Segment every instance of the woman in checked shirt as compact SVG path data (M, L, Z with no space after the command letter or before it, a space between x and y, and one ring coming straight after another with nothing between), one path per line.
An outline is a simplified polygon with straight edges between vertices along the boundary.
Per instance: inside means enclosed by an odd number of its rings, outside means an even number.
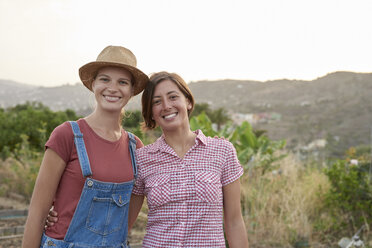
M159 125L163 133L157 141L136 151L138 166L138 176L132 194L130 204L129 227L132 226L141 208L145 195L147 199L149 211L146 232L143 242L143 247L225 247L224 230L230 247L248 247L248 243L246 231L240 208L240 186L239 177L243 174L243 170L237 158L236 152L232 144L226 140L206 137L201 130L191 131L189 124L189 116L194 106L194 99L190 90L182 78L174 73L160 72L152 75L142 95L142 112L145 122L145 128L152 129Z

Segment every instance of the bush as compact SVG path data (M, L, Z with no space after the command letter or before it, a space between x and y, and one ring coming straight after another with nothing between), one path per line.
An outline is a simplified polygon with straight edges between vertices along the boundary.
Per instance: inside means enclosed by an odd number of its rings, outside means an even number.
M267 136L263 135L257 136L249 122L244 122L239 126L235 126L229 121L221 130L217 131L213 128L212 122L206 114L203 113L198 116L191 117L190 124L192 130L201 129L205 135L213 137L216 136L227 138L234 146L237 152L237 156L245 171L249 170L250 161L256 160L255 166L258 166L262 168L262 175L266 172L275 169L275 163L285 157L285 154L279 154L278 151L282 150L286 143L284 140L276 141L270 140Z
M338 160L325 169L325 173L329 179L331 186L326 198L326 202L328 210L333 218L332 225L332 231L350 235L350 233L356 232L362 225L372 223L372 183L369 172L369 157L364 154L359 154L355 148L350 148L347 153L347 156L345 160Z
M42 159L42 153L38 152L32 151L29 146L28 137L25 135L21 135L22 142L15 147L15 152L4 161L0 161L0 179L1 183L0 192L0 196L7 196L12 193L16 193L20 195L24 196L27 201L31 198L35 182L39 169ZM17 153L17 156L13 155Z
M23 134L27 136L27 140L29 143L29 148L35 151L42 151L46 140L55 127L67 120L75 120L78 118L75 113L71 110L53 112L47 107L39 103L28 103L19 105L5 110L0 111L0 152L2 159L6 159L10 154L14 152L18 144L22 143L21 135Z

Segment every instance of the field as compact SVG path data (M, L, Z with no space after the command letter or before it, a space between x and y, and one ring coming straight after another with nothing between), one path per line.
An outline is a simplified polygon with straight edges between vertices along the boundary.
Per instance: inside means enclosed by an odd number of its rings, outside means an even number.
M346 151L339 151L342 157L332 158L315 156L323 151L312 151L300 156L287 149L285 140L271 140L262 132L253 129L249 123L244 122L239 126L227 122L217 132L205 112L191 118L190 125L192 130L201 129L205 135L213 137L218 136L227 138L234 146L240 162L244 169L244 174L241 178L241 206L250 244L252 248L309 247L319 248L336 247L341 238L346 237L351 238L362 226L366 228L359 234L366 247L372 247L372 196L371 151L370 147L362 144L356 147L351 147ZM11 109L0 111L0 123L2 127L0 140L0 211L13 209L26 210L28 206L43 155L41 151L50 132L63 121L77 118L73 111L53 112L46 107L39 104L24 104ZM25 217L14 218L0 218L0 247L20 247ZM147 210L144 206L131 233L132 244L140 244L145 231ZM139 137L146 145L152 142L159 133L141 133L138 122L133 122L133 129L128 129ZM9 231L11 227L17 227L13 231Z
M241 179L242 187L242 208L251 247L255 248L274 247L337 247L338 240L345 236L351 237L353 233L348 227L333 234L332 227L333 217L325 209L325 196L330 187L330 182L324 173L314 165L305 166L292 155L288 155L279 162L275 170L262 174L262 170L258 169L247 170ZM27 209L27 199L11 194L11 197L0 197L0 209ZM140 244L146 226L146 207L144 207L131 234L132 244ZM0 239L0 247L20 247L21 237ZM25 218L20 218L13 220L1 220L0 227L19 226L24 224ZM364 240L371 248L371 231L363 233L363 238L370 238ZM15 175L13 179L17 183Z

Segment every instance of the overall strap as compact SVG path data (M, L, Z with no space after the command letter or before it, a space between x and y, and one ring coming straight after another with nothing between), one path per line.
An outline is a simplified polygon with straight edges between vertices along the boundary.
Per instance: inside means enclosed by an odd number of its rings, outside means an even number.
M133 171L135 180L137 177L137 167L135 155L136 145L136 141L135 137L132 133L128 132L129 142L129 150L132 163Z
M70 124L72 128L74 135L74 141L76 148L83 176L87 177L92 175L92 173L89 160L84 141L83 136L83 135L80 130L79 126L76 121L69 121Z

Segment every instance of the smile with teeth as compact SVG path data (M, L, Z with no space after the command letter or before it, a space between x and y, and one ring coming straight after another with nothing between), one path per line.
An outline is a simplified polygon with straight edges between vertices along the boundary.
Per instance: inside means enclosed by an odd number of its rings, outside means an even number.
M174 117L178 114L176 113L171 113L173 114L165 115L162 117L165 119L169 119Z
M113 96L103 95L106 100L110 101L114 102L112 101L117 101L121 99L121 97L115 96Z

